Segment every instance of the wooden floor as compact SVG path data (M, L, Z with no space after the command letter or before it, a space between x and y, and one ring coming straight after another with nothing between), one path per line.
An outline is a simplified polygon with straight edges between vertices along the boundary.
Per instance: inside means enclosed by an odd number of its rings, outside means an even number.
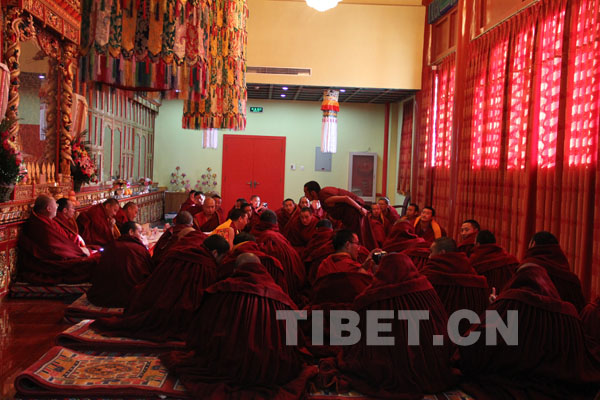
M71 325L62 321L65 308L73 299L66 302L59 300L24 299L13 299L5 298L0 300L0 399L11 399L15 396L14 379L18 374L42 356L47 350L53 346L56 335Z

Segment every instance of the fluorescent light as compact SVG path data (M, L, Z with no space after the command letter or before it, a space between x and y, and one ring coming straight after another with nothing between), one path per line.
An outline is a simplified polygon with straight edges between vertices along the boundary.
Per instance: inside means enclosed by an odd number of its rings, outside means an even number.
M286 96L286 94L281 94L280 96L283 98L287 97Z

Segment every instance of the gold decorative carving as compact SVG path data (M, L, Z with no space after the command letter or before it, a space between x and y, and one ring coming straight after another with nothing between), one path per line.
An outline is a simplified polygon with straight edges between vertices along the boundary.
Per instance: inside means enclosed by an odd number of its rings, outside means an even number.
M77 57L77 47L70 43L65 43L62 48L61 62L58 64L60 93L60 171L64 177L70 175L70 166L72 162L72 151L71 147L72 137L71 129L72 123L71 118L71 114L73 99L73 81L77 66L76 55Z

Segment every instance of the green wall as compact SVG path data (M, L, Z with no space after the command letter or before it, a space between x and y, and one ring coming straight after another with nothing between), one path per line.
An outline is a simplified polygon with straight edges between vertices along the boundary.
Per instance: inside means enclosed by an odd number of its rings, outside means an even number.
M226 133L286 137L286 166L284 196L297 200L303 193L303 184L310 180L316 180L323 186L335 186L347 189L349 157L349 152L378 152L377 193L381 192L381 180L384 129L384 105L341 103L338 118L338 151L332 156L332 172L314 172L315 147L320 146L321 120L320 102L250 100L248 106L262 106L265 110L261 113L248 113L246 130L241 132L226 131ZM156 119L155 132L154 178L160 185L169 187L170 175L178 165L188 176L193 186L207 167L211 167L218 175L217 191L221 192L222 148L223 132L219 132L219 144L216 150L202 148L202 135L200 131L185 130L181 128L183 104L180 100L163 101ZM296 170L291 170L290 164L296 164Z

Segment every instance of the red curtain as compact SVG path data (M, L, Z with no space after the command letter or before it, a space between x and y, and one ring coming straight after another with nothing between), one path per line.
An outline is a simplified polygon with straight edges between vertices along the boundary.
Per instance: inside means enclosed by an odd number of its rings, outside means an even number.
M419 116L417 128L415 134L415 145L413 150L412 165L412 182L411 187L413 191L412 196L412 201L422 206L430 203L431 186L431 164L430 160L431 148L430 140L433 129L434 105L434 94L435 72L429 67L424 67L423 75L423 87L417 94L416 98L417 110Z
M398 178L397 191L400 193L410 193L411 191L410 185L412 152L413 130L414 99L406 101L403 105L401 135L399 157Z

